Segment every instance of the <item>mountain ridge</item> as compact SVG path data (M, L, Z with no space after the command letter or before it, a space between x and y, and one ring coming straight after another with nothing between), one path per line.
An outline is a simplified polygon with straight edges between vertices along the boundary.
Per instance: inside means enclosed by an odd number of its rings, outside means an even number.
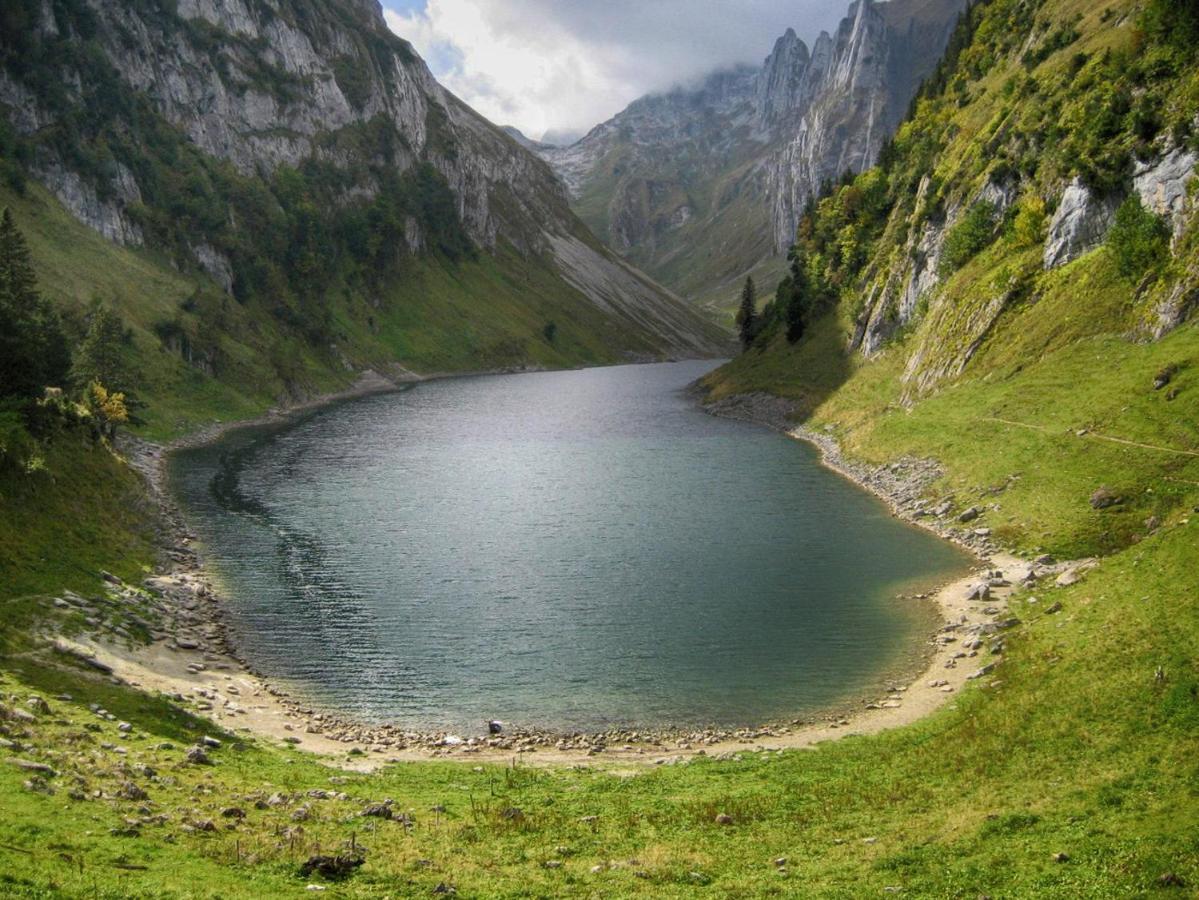
M370 365L420 338L381 339L383 320L405 321L407 331L426 327L404 299L405 271L437 258L450 267L488 256L507 272L514 316L489 309L488 294L472 297L475 319L489 331L493 353L482 364L545 364L719 353L725 338L674 296L606 250L571 212L561 185L546 165L439 85L409 43L389 32L375 0L335 3L328 0L182 0L178 3L90 4L74 0L19 0L7 10L0 42L0 107L5 111L0 157L8 181L18 188L26 177L43 183L74 216L118 245L164 254L171 267L205 276L261 324L257 331L308 344L301 354L323 369ZM537 303L520 300L516 268L544 272ZM541 325L552 318L564 342L545 348ZM177 315L194 338L208 329L183 308ZM416 367L445 363L406 356L401 362Z
M746 273L760 271L767 279L780 273L802 208L824 182L869 165L903 114L921 79L930 71L964 3L957 0L864 0L853 3L835 34L822 32L810 50L792 28L780 36L760 67L740 66L711 74L697 87L682 87L641 98L568 148L537 149L569 186L575 208L592 229L613 247L682 295L711 301L711 281L721 285L715 305L728 307Z

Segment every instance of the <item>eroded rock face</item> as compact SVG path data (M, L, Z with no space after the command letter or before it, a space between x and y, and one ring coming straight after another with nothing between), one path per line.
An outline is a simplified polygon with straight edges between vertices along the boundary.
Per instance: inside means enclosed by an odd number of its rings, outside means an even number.
M539 150L577 198L587 197L589 208L607 208L603 217L590 222L609 244L653 272L670 273L687 246L706 241L723 246L739 276L763 259L780 256L793 243L799 215L824 180L872 166L883 143L898 124L918 86L941 55L963 0L856 0L835 34L822 33L809 49L790 28L778 41L759 69L744 67L713 75L697 87L640 99L570 147Z
M1117 203L1114 198L1099 198L1076 176L1063 193L1049 226L1043 259L1044 268L1048 270L1066 264L1102 243L1114 220Z
M1188 185L1196 176L1195 168L1199 158L1195 152L1182 148L1175 148L1155 162L1138 162L1134 174L1133 185L1144 206L1168 220L1175 241L1181 236L1192 202L1188 193Z
M390 32L376 0L340 0L333 4L288 0L178 0L177 5L90 0L90 46L103 55L129 97L140 97L206 154L229 163L244 176L269 178L281 167L316 161L348 175L345 202L373 198L383 187L377 182L382 144L387 144L387 163L401 173L427 163L449 184L464 230L478 247L492 251L502 243L533 259L550 261L557 239L586 233L569 208L565 188L541 159L442 88L410 45ZM130 169L118 162L108 172L92 173L47 149L33 170L77 218L119 244L141 244L145 237L129 210L143 201L142 190ZM34 134L83 99L84 58L68 16L54 14L47 0L41 30L65 61L56 70L65 100L44 101L22 81L22 72L0 66L0 109L19 134ZM584 240L569 276L580 283L596 274L607 284L636 282L636 293L608 298L628 318L669 319L677 339L669 352L711 352L714 332L677 300L644 277L634 276ZM197 266L228 291L235 280L230 260L198 233L188 247ZM404 231L408 252L423 253L427 241L412 221ZM647 303L655 307L650 313L632 307Z
M142 201L135 179L124 166L118 164L112 185L115 189L111 198L102 200L95 187L73 172L58 164L52 164L44 169L42 176L43 182L75 217L100 233L109 240L122 245L140 246L144 240L142 230L127 214L128 205Z

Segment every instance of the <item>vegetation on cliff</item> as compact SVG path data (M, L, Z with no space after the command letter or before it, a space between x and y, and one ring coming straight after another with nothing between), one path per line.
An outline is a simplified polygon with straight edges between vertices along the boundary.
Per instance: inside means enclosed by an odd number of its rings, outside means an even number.
M764 390L793 399L807 425L834 435L850 455L884 465L900 456L936 457L947 473L929 496L1020 551L1098 559L1075 583L1030 585L1018 591L999 666L921 724L875 737L850 737L814 750L703 759L644 772L546 768L420 763L359 775L242 735L215 734L193 707L114 684L34 637L62 625L52 598L65 587L94 591L101 565L133 580L153 554L126 505L135 485L110 457L62 443L63 460L47 459L53 514L78 522L64 554L56 531L6 484L0 552L31 577L4 599L0 791L0 883L11 896L298 896L314 881L345 897L444 892L473 896L860 896L900 890L905 896L1182 897L1199 883L1199 664L1192 649L1199 644L1199 327L1185 320L1158 331L1160 305L1193 282L1197 233L1193 201L1169 223L1134 194L1135 163L1193 146L1197 91L1193 5L1174 1L992 0L975 5L879 167L836 185L804 215L788 279L763 311L754 345L707 382L713 396ZM147 255L92 243L36 192L13 206L52 225L31 231L31 250L80 268L44 276L87 299L87 267L121 253L142 290L119 290L112 265L93 265L101 291L144 299L124 304L135 341L150 341L154 323L194 294L194 286ZM1135 195L1114 213L1104 241L1047 270L1044 246L1068 183L1095 199ZM258 394L204 394L162 355L143 354L164 432L202 411L252 409ZM309 855L362 854L363 864L338 885L300 869ZM186 753L205 733L222 741L200 757ZM32 564L30 558L79 561L69 572ZM485 280L496 271L466 263L455 271ZM391 797L393 817L362 814ZM561 318L549 345L573 339ZM41 244L77 244L75 256ZM429 283L456 276L428 268ZM906 306L904 287L923 284Z

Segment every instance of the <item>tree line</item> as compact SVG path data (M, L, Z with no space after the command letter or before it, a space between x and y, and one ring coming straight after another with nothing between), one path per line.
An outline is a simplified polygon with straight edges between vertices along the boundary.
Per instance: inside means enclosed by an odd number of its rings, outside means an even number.
M132 335L116 313L103 304L94 304L79 327L76 341L53 304L41 293L28 244L8 207L0 215L0 410L22 414L28 424L45 423L47 410L85 414L99 435L111 437L119 425L130 421L130 410L138 406L131 391L133 376L125 361L125 349Z

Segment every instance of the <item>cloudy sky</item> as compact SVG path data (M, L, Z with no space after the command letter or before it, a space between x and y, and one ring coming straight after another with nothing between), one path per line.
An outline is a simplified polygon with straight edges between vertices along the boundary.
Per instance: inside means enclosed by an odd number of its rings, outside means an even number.
M515 125L534 139L553 129L581 133L606 119L643 94L687 83L710 71L741 62L757 64L768 54L776 38L790 25L809 43L821 29L832 30L846 11L848 0L435 0L382 0L389 26L413 44L443 84L495 123Z

